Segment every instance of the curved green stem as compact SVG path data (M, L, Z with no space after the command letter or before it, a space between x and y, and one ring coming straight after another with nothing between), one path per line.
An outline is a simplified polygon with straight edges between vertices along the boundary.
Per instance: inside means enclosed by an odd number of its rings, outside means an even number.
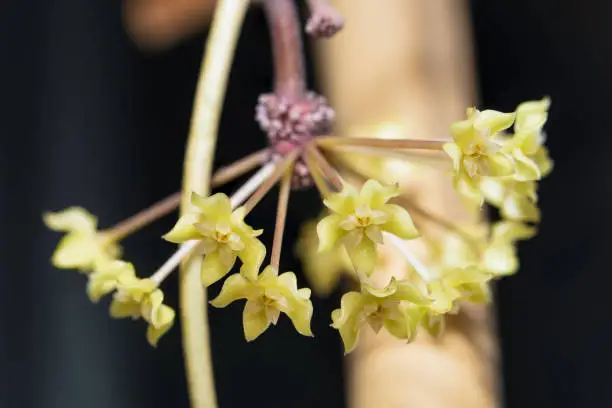
M183 214L190 211L189 198L192 191L208 196L219 121L229 73L241 26L249 4L249 0L219 0L217 6L210 31L197 87L193 108L193 112L185 159L181 212ZM180 303L185 364L191 404L192 408L217 408L212 361L209 343L209 333L207 311L206 293L201 283L200 276L201 257L191 257L181 266L180 283Z

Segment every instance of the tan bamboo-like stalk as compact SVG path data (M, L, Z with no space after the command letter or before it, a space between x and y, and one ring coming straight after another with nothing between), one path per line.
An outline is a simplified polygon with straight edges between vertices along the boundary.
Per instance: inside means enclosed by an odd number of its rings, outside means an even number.
M437 139L448 135L448 125L464 115L466 107L474 103L474 75L466 0L337 0L333 2L348 21L344 30L331 40L318 42L320 67L325 91L337 113L337 126L333 134L349 135L359 128L375 129L378 123L393 122L402 126L402 136ZM497 345L488 308L472 307L451 318L448 330L441 341L435 342L424 333L410 346L383 333L376 336L366 330L356 351L347 357L348 398L350 408L490 408L498 405ZM402 175L398 180L421 205L438 214L444 214L454 220L469 220L471 216L462 210L445 172L421 172ZM384 274L397 275L403 261L391 255ZM414 252L419 253L419 247L415 243Z
M219 121L230 69L241 26L249 4L249 0L219 0L208 39L193 106L193 111L185 158L181 210L182 215L190 210L190 196L193 191L205 196L209 193L212 167ZM209 343L209 332L207 312L206 292L201 283L200 273L201 256L192 256L181 265L180 282L180 298L181 320L187 379L191 404L192 408L217 408L212 359Z

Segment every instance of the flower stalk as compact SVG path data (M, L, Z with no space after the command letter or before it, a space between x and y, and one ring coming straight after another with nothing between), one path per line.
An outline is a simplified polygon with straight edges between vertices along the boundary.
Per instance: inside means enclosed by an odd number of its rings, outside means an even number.
M294 0L264 0L263 7L268 23L272 44L275 72L275 82L274 89L276 95L292 99L297 99L305 92L304 65L302 53L302 46L299 21Z
M276 219L272 250L271 255L271 265L278 270L279 269L280 259L283 237L286 221L289 199L291 188L291 178L292 168L290 167L284 175L280 185Z

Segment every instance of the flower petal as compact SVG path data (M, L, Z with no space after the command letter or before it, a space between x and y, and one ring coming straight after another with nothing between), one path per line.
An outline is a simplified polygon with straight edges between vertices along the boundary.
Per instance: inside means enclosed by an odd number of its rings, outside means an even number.
M363 239L358 245L351 247L346 247L347 252L352 262L354 267L358 273L360 272L368 276L372 274L376 264L378 255L376 245L374 242L368 239Z
M389 216L389 221L382 225L382 229L401 238L407 240L418 238L420 234L416 228L408 212L401 206L392 204L384 205L384 210Z
M242 236L241 238L245 245L244 249L237 253L242 263L240 270L241 274L251 280L256 280L258 274L266 255L266 249L263 243L259 239L246 236Z
M231 275L226 279L218 296L214 299L210 301L210 304L215 307L220 308L225 307L231 303L239 299L246 299L248 296L248 290L251 285L249 283L242 275L236 273Z
M443 149L448 155L451 159L453 164L453 168L456 174L460 171L463 154L460 147L455 143L446 143L443 145Z
M180 217L174 227L161 238L174 243L182 243L190 240L201 239L202 235L196 228L194 224L199 222L197 214L190 213Z
M336 328L339 332L343 341L345 349L345 354L350 353L355 347L358 341L358 337L361 327L358 325L359 321L358 317L360 312L363 308L364 303L363 298L358 292L349 292L342 296L340 309L337 309L332 312L332 327Z
M358 196L356 189L347 183L345 183L341 192L332 194L327 197L323 202L325 206L335 213L346 216L353 213L356 207L356 203Z
M399 339L408 339L409 335L408 324L405 313L405 308L401 308L399 312L401 317L396 319L392 319L387 317L383 319L383 325L388 332L395 337Z
M372 209L377 209L381 207L391 199L399 196L400 193L398 184L383 185L376 180L368 179L362 187L359 196L359 204L367 206Z
M249 300L243 311L243 326L245 338L248 342L255 340L258 337L269 327L271 322L268 320L265 308L261 308L258 312L253 312L249 311L253 308L248 307Z
M134 319L140 317L141 306L139 302L136 302L130 299L124 300L120 299L119 296L114 296L110 306L110 316L114 318L125 318L130 317Z
M480 190L487 202L499 208L502 206L507 190L508 182L505 180L489 178L482 178L479 184Z
M319 240L319 251L329 251L336 245L338 241L346 232L340 228L340 223L344 217L337 214L332 214L321 219L317 225L317 233Z
M501 209L501 215L505 218L516 221L539 222L541 217L540 211L536 204L527 197L514 194L510 196L505 200Z
M493 110L484 110L478 114L474 121L474 127L479 130L488 130L491 135L511 127L515 119L515 113L504 113Z
M519 222L505 221L495 223L492 227L492 241L497 242L501 241L512 242L519 240L525 240L534 237L538 229Z
M47 227L55 231L75 231L94 232L97 227L97 218L86 210L80 207L71 207L67 209L59 212L48 212L43 215L43 220Z
M541 179L541 172L536 162L531 159L524 154L520 149L514 149L512 153L515 161L516 172L514 178L519 181L532 181Z
M398 281L397 291L391 297L392 299L396 299L410 302L416 305L427 305L432 303L432 300L411 282L409 281Z
M482 174L483 176L498 177L503 177L513 175L515 172L515 164L511 157L502 152L499 152L491 156L485 156L484 158L488 163L489 174Z
M172 327L175 317L175 311L171 307L161 304L156 312L155 324L150 323L147 329L147 334L146 332L147 339L151 346L156 346L160 338Z
M76 233L69 233L61 239L57 247L52 256L51 263L58 268L67 269L78 269L89 270L93 268L98 257L103 256L98 245L95 235Z
M512 275L517 272L519 266L515 248L512 244L508 244L504 245L497 245L488 247L483 254L483 265L487 272L500 276Z
M439 339L442 335L444 331L445 327L445 319L444 315L433 314L428 312L423 318L421 322L422 327L435 339Z
M201 281L203 286L207 287L213 284L225 276L230 271L234 264L236 259L236 255L232 253L229 254L229 258L226 260L221 251L217 250L205 256L201 264Z
M191 203L201 211L205 216L217 219L220 218L229 219L232 212L231 202L228 196L222 193L217 193L211 196L207 197L202 196L192 191L191 199Z

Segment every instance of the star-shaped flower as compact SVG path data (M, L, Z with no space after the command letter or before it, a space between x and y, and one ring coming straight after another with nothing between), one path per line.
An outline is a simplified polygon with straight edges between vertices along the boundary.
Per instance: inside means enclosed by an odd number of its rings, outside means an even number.
M384 186L376 180L368 180L359 191L346 183L342 191L331 195L323 201L325 206L331 210L332 214L322 219L317 226L317 232L320 240L319 251L326 251L335 247L338 242L344 244L350 258L358 272L371 275L377 260L376 244L382 243L382 231L388 232L403 239L411 239L418 238L419 234L406 210L397 205L387 204L389 200L399 195L399 189L397 185L390 185Z
M516 169L511 156L503 151L501 144L495 139L498 133L512 126L516 115L512 113L503 113L492 110L479 111L470 107L467 111L468 119L451 124L451 133L455 142L446 143L443 148L450 157L453 163L453 178L455 187L462 191L469 187L473 190L477 190L477 184L481 177L500 177L512 175Z
M489 179L481 179L479 188L486 202L498 208L502 217L512 221L535 222L540 222L540 210L536 204L538 199L536 191L537 186L534 181L517 181L513 179Z
M517 272L519 266L516 245L517 241L532 238L536 233L536 229L523 223L508 221L502 221L493 225L491 232L491 236L487 245L483 250L482 259L482 269L496 276L500 276L511 275Z
M148 324L147 333L147 340L152 346L156 346L158 339L172 327L175 316L175 311L170 307L163 304L164 294L158 287L158 283L150 279L140 279L136 277L133 265L129 263L125 263L123 272L116 280L115 285L118 291L114 294L110 309L110 313L113 318L123 318L130 317L133 319L143 318Z
M191 201L197 210L197 212L186 215L180 218L172 230L163 237L167 240L176 243L181 243L192 240L199 240L205 256L201 269L202 284L208 286L218 281L230 271L238 258L242 261L241 274L254 280L266 254L265 246L256 238L262 231L253 229L244 222L245 212L242 207L232 211L231 200L224 194L219 193L205 198L193 192Z
M112 292L117 288L121 281L126 281L135 277L135 272L133 266L129 263L118 260L113 260L99 264L94 272L89 275L89 279L87 287L87 293L92 302L96 303L104 296Z
M286 314L291 320L294 326L299 333L306 336L312 336L310 325L313 309L310 299L310 289L306 288L298 289L296 275L292 272L286 272L279 275L277 270L271 266L267 266L255 280L250 280L239 274L233 274L227 278L218 296L209 303L216 307L224 307L233 302L240 299L247 299L243 313L243 322L244 334L247 341L253 341L259 336L272 324L276 324L281 313Z
M348 292L341 298L341 307L332 312L332 327L337 328L345 345L345 353L349 353L356 347L361 329L368 324L377 334L383 326L392 335L401 339L411 340L416 334L416 327L421 317L419 308L410 308L409 305L416 305L423 306L428 304L432 301L409 281L397 281L394 277L384 289L376 289L364 283L362 292Z
M97 218L81 207L72 207L60 212L44 214L43 220L49 229L66 233L57 246L52 257L52 263L55 267L65 269L78 269L84 273L90 273L98 263L116 259L120 254L120 248L110 235L97 231Z
M513 156L515 162L516 170L514 178L519 181L529 181L538 180L550 173L552 170L553 164L548 155L548 151L544 145L545 139L543 127L547 120L550 103L550 98L543 98L542 100L525 102L519 105L516 111L516 121L514 125L514 134L511 138L504 142L504 150Z

